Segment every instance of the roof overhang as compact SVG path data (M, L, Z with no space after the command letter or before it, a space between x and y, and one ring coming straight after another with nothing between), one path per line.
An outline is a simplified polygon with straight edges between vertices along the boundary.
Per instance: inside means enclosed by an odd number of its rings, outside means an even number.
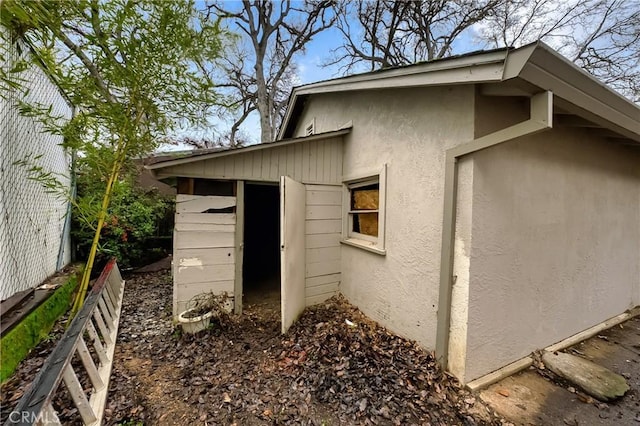
M538 42L516 49L503 49L380 71L320 82L293 88L285 117L277 138L290 137L293 133L297 119L302 112L306 98L315 94L368 90L466 84L479 84L486 89L485 94L512 96L530 96L545 91L552 91L554 95L554 105L567 113L574 114L634 142L640 143L640 108L571 62L542 42Z
M352 130L350 126L333 131L325 132L303 137L286 139L246 146L245 147L233 148L202 154L195 150L189 155L174 159L170 159L158 162L145 166L146 169L153 170L206 160L220 157L240 154L277 147L306 142L337 137L347 134Z

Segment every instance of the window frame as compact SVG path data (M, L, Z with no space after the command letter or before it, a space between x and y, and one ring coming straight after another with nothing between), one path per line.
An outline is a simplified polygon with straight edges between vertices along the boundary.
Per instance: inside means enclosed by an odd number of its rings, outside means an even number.
M386 170L387 166L385 163L382 168L378 170L343 179L343 199L342 236L341 243L347 245L360 248L381 255L386 255L385 241L386 207ZM370 185L378 183L378 237L363 234L353 231L353 215L363 212L351 210L351 190Z

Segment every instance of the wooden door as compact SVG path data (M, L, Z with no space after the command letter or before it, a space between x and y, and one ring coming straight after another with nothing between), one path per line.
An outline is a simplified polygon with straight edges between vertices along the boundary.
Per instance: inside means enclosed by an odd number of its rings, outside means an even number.
M282 333L285 333L305 308L305 204L306 194L304 185L286 176L282 176L280 180L280 197L281 261L281 299Z
M233 211L236 205L236 198L225 196L200 196L179 194L176 198L176 213L175 217L173 271L174 283L173 313L175 317L186 308L189 301L196 295L211 292L218 294L226 291L229 296L234 297L234 286L236 255L235 242L236 224L236 215ZM238 299L235 303L242 303Z

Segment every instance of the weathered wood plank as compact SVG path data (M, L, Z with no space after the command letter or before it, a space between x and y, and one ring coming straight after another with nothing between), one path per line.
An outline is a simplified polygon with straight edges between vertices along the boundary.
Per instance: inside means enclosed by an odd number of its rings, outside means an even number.
M333 185L325 184L327 185L323 184L314 183L312 184L308 184L307 186L307 190L320 191L328 191L333 192L335 191L342 192L342 187L341 185L331 184Z
M90 424L96 421L97 417L89 403L89 402L79 381L77 376L73 370L72 366L68 365L65 369L63 375L63 380L68 391L82 419L84 424Z
M286 176L287 174L287 146L283 146L278 149L278 176Z
M176 268L205 266L214 265L231 264L235 263L235 255L234 250L231 246L230 248L212 248L190 249L182 249L174 250L173 262L174 262Z
M85 342L83 337L81 336L78 341L77 352L83 364L93 386L97 390L101 390L105 385L101 377L100 376L97 368Z
M342 191L338 189L334 191L325 191L307 190L306 202L307 206L316 205L322 205L341 206L342 202ZM310 184L309 188L314 188Z
M305 305L307 306L311 306L316 305L320 303L322 303L334 295L336 293L324 293L326 294L322 294L310 297L305 297Z
M311 263L306 264L306 278L339 273L341 270L341 260L333 260L335 261L330 261Z
M223 224L189 223L176 223L174 229L180 232L188 231L203 232L229 232L233 233L235 229L235 224Z
M261 176L262 166L262 151L255 151L249 155L253 156L252 157L252 170L250 176L251 177L258 178Z
M294 170L295 168L294 175L295 179L299 181L304 181L303 170L303 162L302 158L303 154L303 149L301 144L294 144Z
M233 280L235 275L235 264L225 264L223 265L217 265L194 267L188 267L176 268L176 274L173 281L177 284L184 284L208 282L215 282Z
M306 248L306 262L309 263L322 262L327 261L340 260L341 256L341 252L340 247L327 247L323 248Z
M329 234L320 234L306 235L306 248L309 249L321 248L330 247L334 247L339 248L340 244L340 234L336 233Z
M305 231L306 235L318 234L337 233L341 233L342 227L342 221L339 219L331 219L327 220L307 220L305 225L306 229Z
M181 194L176 195L176 213L202 213L210 209L221 209L233 207L236 205L236 201L235 197L221 196L200 196Z
M271 154L272 150L263 150L262 153L261 170L260 177L270 179L271 161Z
M177 249L213 248L234 247L234 243L235 233L231 232L224 233L208 232L182 231L184 232L176 232L175 235L174 248Z
M317 286L311 287L306 287L306 297L311 297L320 295L327 294L333 295L337 293L339 286L339 282L333 282Z
M316 150L317 154L316 159L316 181L321 182L325 181L325 176L324 147L327 141L317 141L316 146Z
M93 343L94 348L97 354L101 365L105 365L109 363L109 359L106 351L91 320L87 324L86 330Z
M236 214L232 213L218 213L214 214L204 213L178 213L176 216L176 224L218 224L222 225L227 224L236 224Z
M250 161L251 161L251 156L247 155L246 156L240 155L234 155L232 157L234 161L234 176L245 176L250 173L252 169ZM247 159L250 162L247 165Z
M271 150L271 155L269 171L269 178L274 179L279 179L278 165L279 163L279 153L276 149L272 149L274 150Z
M242 314L243 271L243 264L244 258L243 254L244 242L244 233L245 193L245 182L241 180L236 182L236 190L238 202L237 215L238 213L238 222L236 226L234 256L238 259L235 263L234 286L233 294L234 296L234 314Z
M311 181L309 173L310 165L310 149L309 144L302 144L302 176L303 176L302 180L305 181Z
M341 219L341 206L339 205L334 206L318 205L312 205L306 207L306 219L310 220L313 219Z
M233 156L229 156L231 157L223 157L224 171L224 176L229 177L235 176L234 175L234 160Z
M299 180L299 178L295 176L295 145L288 145L286 148L286 162L287 164L286 169L286 173L287 175L292 177L297 180Z
M332 274L306 278L305 283L305 287L308 288L320 285L336 282L341 282L341 276L340 272L335 274Z
M324 172L324 176L323 180L329 182L334 181L334 177L332 173L332 149L334 144L333 140L328 140L323 143L324 149L324 167L323 165Z
M309 181L318 181L317 176L318 158L317 141L311 141L306 144L309 145Z

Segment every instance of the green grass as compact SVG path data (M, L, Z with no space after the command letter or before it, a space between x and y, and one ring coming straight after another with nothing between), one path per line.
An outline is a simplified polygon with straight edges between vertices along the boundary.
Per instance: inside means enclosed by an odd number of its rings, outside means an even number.
M38 343L48 337L51 330L57 319L69 310L74 291L77 285L77 278L73 273L65 283L54 292L45 302L40 305L4 336L0 340L0 384L10 378L18 365Z

